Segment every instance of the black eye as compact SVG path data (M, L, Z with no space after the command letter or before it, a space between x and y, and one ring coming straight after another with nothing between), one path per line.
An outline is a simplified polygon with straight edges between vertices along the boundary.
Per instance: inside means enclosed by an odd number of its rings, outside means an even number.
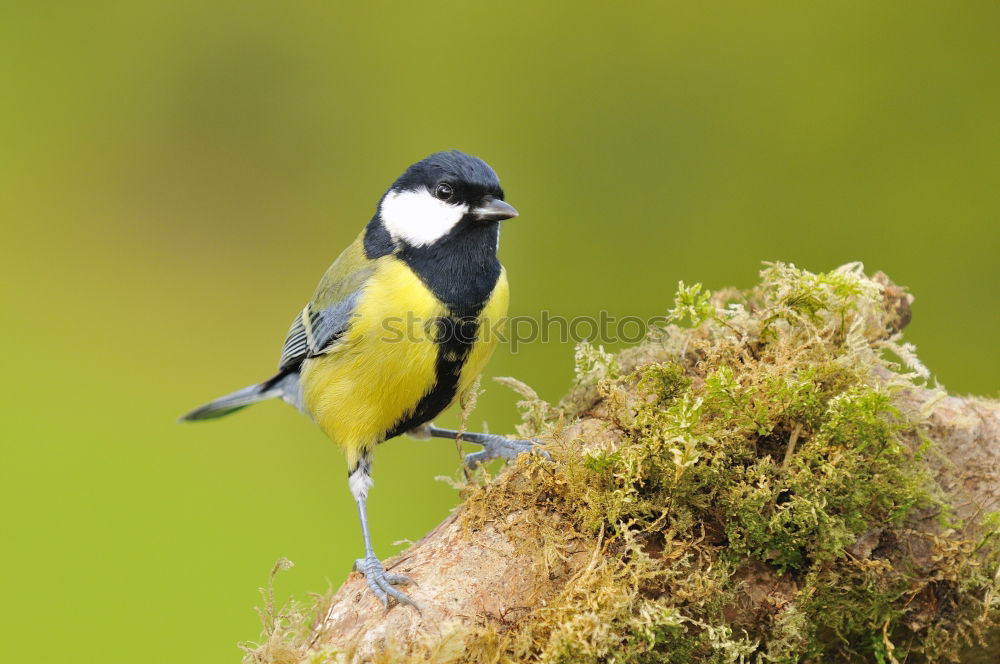
M453 189L451 185L442 182L437 185L434 191L434 196L439 199L447 201L453 196Z

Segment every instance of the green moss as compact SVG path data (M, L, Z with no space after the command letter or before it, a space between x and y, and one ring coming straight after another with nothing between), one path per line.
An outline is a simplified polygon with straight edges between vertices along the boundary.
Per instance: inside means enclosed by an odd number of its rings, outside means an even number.
M465 636L466 661L513 662L670 662L929 661L952 658L958 646L998 618L991 594L999 584L981 565L998 561L996 520L984 519L974 543L947 529L935 536L916 534L911 522L932 512L949 513L937 497L923 454L919 416L900 412L893 395L926 375L912 349L891 332L897 311L885 306L883 287L853 264L825 274L812 274L789 265L772 264L762 272L762 283L750 292L710 294L700 286L680 287L668 321L690 320L691 327L670 326L653 332L647 344L616 357L586 344L577 349L577 389L557 408L543 403L526 385L510 382L525 398L522 434L546 437L552 463L534 457L518 460L519 470L470 491L462 514L470 530L514 508L557 515L537 523L558 523L560 532L538 532L537 547L561 541L590 542L593 556L558 596L515 625L481 625ZM615 430L614 442L571 439L562 433L567 423L582 412L601 418ZM765 580L772 588L761 598L752 594ZM906 373L887 356L901 359Z
M614 559L633 573L633 588L644 599L627 610L617 603L602 617L624 641L614 652L615 662L809 661L903 661L893 639L906 639L909 658L948 659L969 630L970 615L988 621L981 599L991 580L980 577L976 556L952 557L949 569L956 585L940 586L940 569L929 570L894 548L891 558L851 553L852 546L873 530L882 543L914 537L907 520L943 505L936 503L923 455L903 441L918 438L920 422L906 417L894 406L893 394L920 376L872 370L897 367L884 356L901 348L887 329L892 321L883 306L883 288L853 265L825 274L813 274L777 263L763 270L761 286L748 293L713 297L701 288L680 286L669 320L691 320L693 328L668 327L648 343L668 348L667 358L623 372L618 363L602 362L616 371L579 370L580 393L597 386L600 415L620 428L623 443L579 454L572 448L553 447L557 479L530 497L546 496L539 508L557 511L589 538L604 533L621 547ZM573 629L551 615L520 626L520 634L540 631L547 647L526 648L515 639L500 661L601 661L613 651L596 649L586 629ZM729 615L726 608L739 605L745 588L740 571L757 564L786 587L782 605L743 623ZM954 606L915 629L907 628L915 595L931 585ZM954 533L925 544L939 557L947 547L969 546ZM517 496L494 502L496 487L488 487L472 498L500 510ZM586 597L620 591L623 581L616 577L586 590ZM656 634L655 644L640 652L627 648L637 634ZM673 556L648 557L644 549L650 544L675 551ZM566 617L581 609L581 603L564 597ZM934 634L935 651L924 651L921 641ZM910 346L908 364L918 364ZM592 359L592 348L577 354Z

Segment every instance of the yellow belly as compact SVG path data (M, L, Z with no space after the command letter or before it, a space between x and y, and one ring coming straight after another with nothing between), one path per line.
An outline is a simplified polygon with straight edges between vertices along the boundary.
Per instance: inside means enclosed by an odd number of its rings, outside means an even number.
M354 466L362 451L379 443L434 388L438 347L433 338L432 328L424 325L447 313L444 307L402 261L386 256L385 262L368 283L345 335L328 354L307 360L302 366L301 381L306 409L324 432L344 450L350 468ZM484 367L496 345L496 335L484 330L506 316L508 293L506 275L502 273L490 299L480 314L480 333L461 371L456 397L466 390Z

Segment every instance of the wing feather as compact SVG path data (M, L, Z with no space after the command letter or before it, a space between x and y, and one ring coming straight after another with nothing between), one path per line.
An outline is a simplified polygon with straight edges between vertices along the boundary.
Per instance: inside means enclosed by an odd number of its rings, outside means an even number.
M284 370L292 368L300 363L306 356L309 348L307 334L302 321L302 312L300 312L293 321L290 327L283 347L279 364L279 369Z
M358 301L365 285L375 270L375 261L369 260L364 254L362 237L358 237L334 262L327 271L317 288L312 301L301 310L290 325L282 351L278 369L286 372L295 370L306 358L321 355L330 351L348 328Z

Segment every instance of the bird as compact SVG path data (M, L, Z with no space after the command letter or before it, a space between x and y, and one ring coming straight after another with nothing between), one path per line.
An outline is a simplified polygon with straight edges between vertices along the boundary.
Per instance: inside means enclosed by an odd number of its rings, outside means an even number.
M296 315L286 336L275 376L219 398L180 417L181 421L213 420L267 399L282 399L310 417L343 452L347 461L349 489L357 505L365 554L353 564L378 600L388 609L390 598L420 610L419 605L395 586L414 583L406 576L388 573L372 548L366 505L372 481L372 453L380 443L405 433L416 438L462 439L483 448L464 457L469 468L495 458L509 459L536 450L537 440L510 439L494 434L465 432L435 427L431 421L470 390L491 356L499 338L495 328L506 316L509 298L508 279L497 255L501 222L519 214L506 200L496 172L485 161L457 150L434 153L408 167L382 195L375 212L356 239L331 263L305 307Z

